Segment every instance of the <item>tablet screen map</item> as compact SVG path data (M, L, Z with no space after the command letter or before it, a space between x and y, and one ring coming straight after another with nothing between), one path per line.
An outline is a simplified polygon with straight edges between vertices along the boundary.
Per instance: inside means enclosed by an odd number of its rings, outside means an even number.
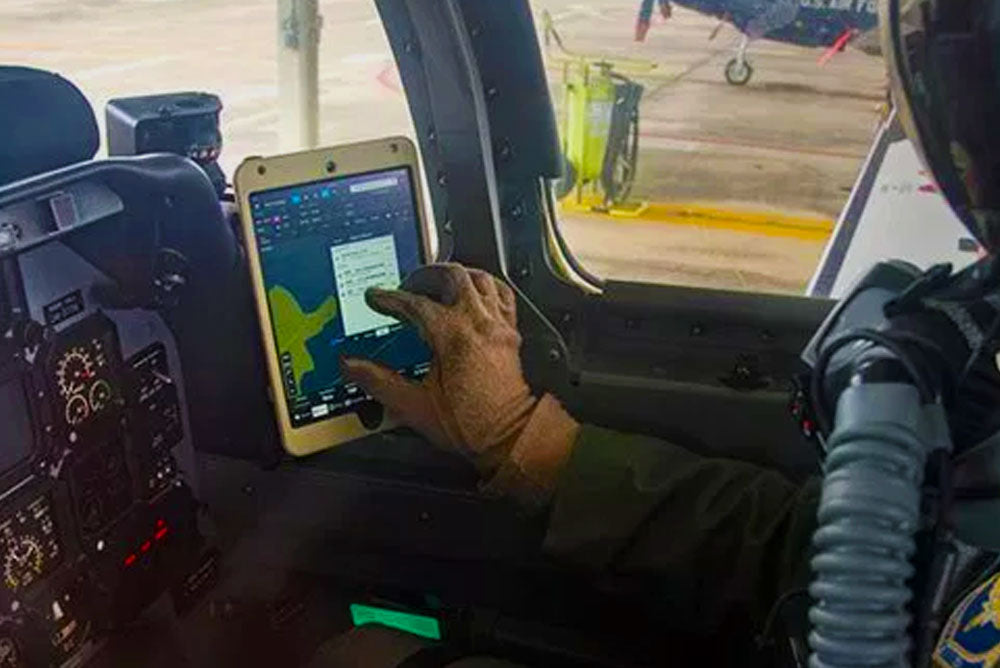
M413 328L369 309L363 298L370 286L393 288L424 261L410 169L405 167L250 194L250 205L285 395L293 428L351 411L354 405L368 399L360 388L342 382L339 359L343 355L370 358L416 378L426 372L429 352Z

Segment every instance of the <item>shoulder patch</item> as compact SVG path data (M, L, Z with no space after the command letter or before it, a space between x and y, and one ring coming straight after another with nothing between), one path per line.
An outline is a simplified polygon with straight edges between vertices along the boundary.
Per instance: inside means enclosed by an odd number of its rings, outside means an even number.
M958 606L952 613L945 626L934 653L934 663L937 668L997 668L1000 664L1000 572L975 588Z

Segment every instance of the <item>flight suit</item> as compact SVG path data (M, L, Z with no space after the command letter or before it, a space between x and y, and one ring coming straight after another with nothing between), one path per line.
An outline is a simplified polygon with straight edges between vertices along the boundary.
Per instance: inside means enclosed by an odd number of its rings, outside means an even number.
M761 632L765 619L783 593L803 592L809 581L809 546L816 519L820 482L815 478L797 486L777 472L740 461L705 457L657 439L583 425L553 493L544 547L547 554L563 563L600 576L648 578L649 590L666 617L695 631L710 630L730 621L750 627L753 632Z
M810 543L815 524L820 483L815 477L797 486L777 472L739 461L703 457L655 438L624 434L583 424L554 491L544 549L553 557L593 573L647 577L650 590L674 628L687 626L694 631L710 631L727 623L746 626L755 634L762 634L786 602L796 600L784 616L783 641L799 641L794 651L800 661L806 652ZM997 668L1000 664L1000 575L994 566L958 598L946 617L931 660L936 668Z

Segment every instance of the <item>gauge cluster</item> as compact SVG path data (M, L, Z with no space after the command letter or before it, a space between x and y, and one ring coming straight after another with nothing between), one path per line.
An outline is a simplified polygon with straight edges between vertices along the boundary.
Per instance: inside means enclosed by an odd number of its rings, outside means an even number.
M97 534L129 509L133 500L132 483L123 446L120 440L114 439L89 448L74 460L70 473L70 488L77 511L78 526L81 533L87 537Z
M3 585L12 592L19 592L49 574L59 563L62 557L62 548L52 512L51 500L46 494L32 500L0 522L0 552L2 556Z
M64 352L57 362L55 378L60 393L66 403L65 420L70 425L79 425L88 419L91 414L97 414L107 405L111 390L107 380L97 377L98 370L106 367L107 363L101 350L103 346L99 340L93 340L90 349L78 346ZM93 400L100 397L100 403Z
M55 412L62 418L60 431L74 444L80 437L81 431L91 424L99 422L120 408L119 396L121 392L118 380L120 365L117 342L114 330L105 326L99 318L86 321L81 332L68 343L56 349L50 356L48 367L49 382L62 409Z
M183 426L177 389L170 375L166 347L158 342L136 353L126 363L133 402L132 419L133 434L149 446L138 453L140 493L147 497L155 496L168 488L177 471L177 466L171 450L182 440Z

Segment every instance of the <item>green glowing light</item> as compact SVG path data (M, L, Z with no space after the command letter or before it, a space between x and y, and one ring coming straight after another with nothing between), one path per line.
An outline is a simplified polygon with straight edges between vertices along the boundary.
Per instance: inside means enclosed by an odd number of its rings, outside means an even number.
M382 608L359 604L350 604L350 610L354 626L362 626L366 624L379 624L433 640L441 640L442 636L439 620L431 617Z

